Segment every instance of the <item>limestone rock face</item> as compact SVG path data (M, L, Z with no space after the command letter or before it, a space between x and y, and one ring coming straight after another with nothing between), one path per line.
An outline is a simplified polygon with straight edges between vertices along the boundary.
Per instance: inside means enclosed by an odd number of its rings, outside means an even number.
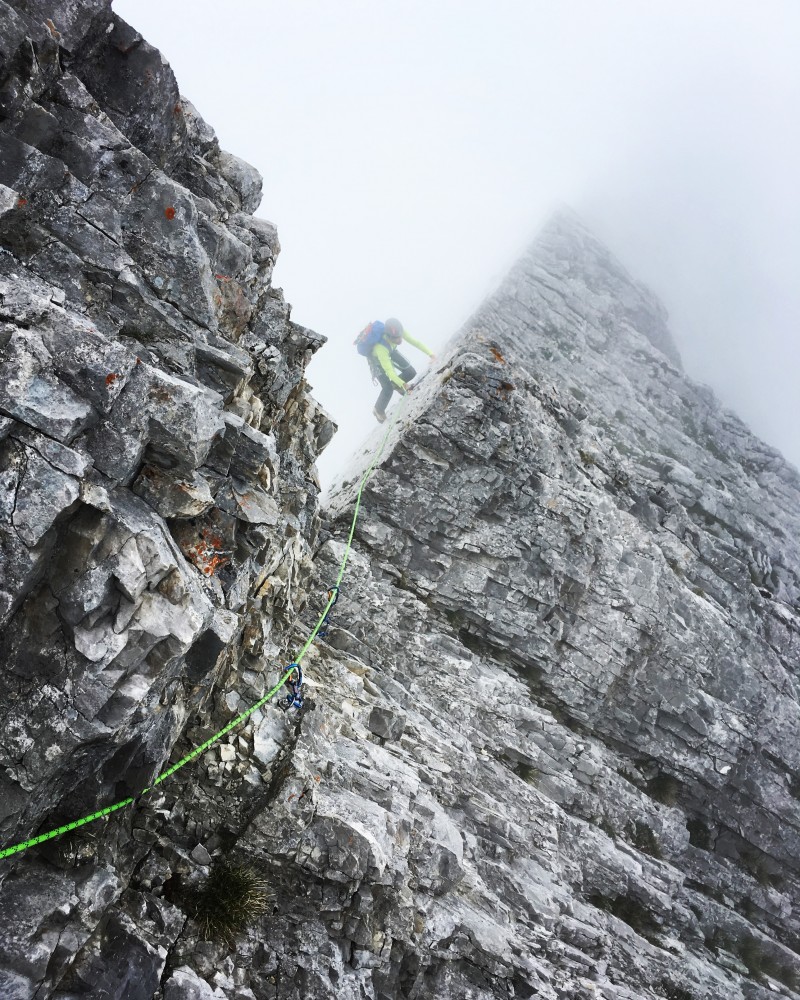
M188 721L218 728L235 713L228 686L254 702L266 689L260 656L275 649L301 595L319 520L314 459L333 428L309 395L303 369L324 338L291 322L289 307L270 280L279 245L274 226L251 215L260 201L261 179L253 168L220 150L214 133L181 96L168 63L102 1L25 2L0 3L0 673L0 844L6 846L140 792L164 766ZM118 902L146 853L128 818L123 842L103 843L103 824L88 829L88 840L63 840L2 865L0 893L0 994L3 998L87 993L150 998L159 987L167 951L186 919L178 909L135 893Z
M571 216L557 216L407 401L364 497L343 587L325 636L305 656L306 705L297 713L266 704L211 747L208 738L271 688L313 627L343 557L359 479L387 428L378 429L330 495L321 532L313 459L334 428L307 393L303 365L323 339L295 325L270 276L279 247L274 226L252 217L260 194L256 171L220 150L213 132L180 94L167 63L102 0L0 3L0 612L1 618L0 843L4 846L139 792L168 764L201 747L194 760L123 811L0 863L0 996L21 1000L318 1000L577 1000L749 1000L800 995L798 654L800 650L800 476L682 371L662 306Z
M563 214L553 222L452 344L445 364L410 397L386 456L364 494L355 550L329 642L338 650L319 657L325 727L339 726L340 740L319 740L307 724L304 769L311 799L304 810L292 800L282 821L258 817L249 836L256 852L281 839L302 883L319 879L319 865L351 829L351 869L338 857L334 867L349 874L356 976L368 976L377 997L747 998L798 994L800 979L798 904L800 717L797 698L800 609L800 476L680 370L662 309L578 222ZM332 535L317 559L322 581L331 579L353 506L353 472L334 491L329 511ZM389 711L406 717L400 740L389 742L374 720ZM357 816L351 789L371 802ZM327 873L337 892L343 877Z

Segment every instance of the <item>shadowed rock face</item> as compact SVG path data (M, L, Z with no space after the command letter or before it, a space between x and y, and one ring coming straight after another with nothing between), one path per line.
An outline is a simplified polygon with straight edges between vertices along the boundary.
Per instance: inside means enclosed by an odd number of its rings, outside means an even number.
M219 149L215 134L180 95L168 63L102 1L41 3L0 4L0 673L0 843L5 846L138 792L163 768L187 723L219 728L243 698L252 703L267 689L260 656L279 647L283 625L300 598L318 525L315 458L334 428L307 393L304 366L324 339L290 321L288 306L270 280L279 245L274 226L251 215L260 201L261 179L253 168ZM63 840L4 864L0 876L0 992L3 998L98 993L106 979L120 997L152 996L164 971L167 949L184 923L179 910L125 892L133 869L149 854L129 815L111 834L98 823L81 839ZM86 957L74 957L88 940Z
M747 1000L800 995L797 922L800 773L797 696L800 496L798 474L682 372L663 309L573 217L556 217L410 398L363 500L361 519L330 635L307 653L307 708L288 718L270 705L128 810L0 865L0 996L18 998L397 1000L517 998L635 1000ZM278 246L274 227L253 218L260 183L253 169L219 150L213 133L181 97L163 58L99 2L0 5L0 236L0 508L3 718L0 740L0 826L5 844L135 792L262 694L311 627L343 554L358 479L376 435L332 494L320 545L312 460L332 427L307 394L302 367L322 339L295 325L270 276ZM204 940L197 905L212 864L265 877L271 889L234 929ZM237 917L219 889L217 920ZM314 591L309 601L309 551L317 545Z
M329 720L338 704L354 717L340 729L359 749L334 751L308 733L308 754L318 774L342 776L384 811L382 822L371 819L372 851L352 880L353 906L374 936L363 959L379 996L746 997L796 994L800 977L798 922L798 674L800 480L796 472L679 370L661 309L574 219L559 215L456 339L445 367L413 396L394 445L366 492L349 583L336 608L342 629L330 639L340 652L317 667L333 690ZM318 800L328 822L359 827L346 796L333 808L324 780L305 813L277 831L287 849L320 833ZM400 740L383 745L370 722L377 707L405 718ZM335 538L345 534L353 486L335 488L329 512ZM268 852L277 830L260 816L249 836L257 849ZM328 581L341 543L330 540L317 561ZM296 849L297 869L316 873L313 856Z

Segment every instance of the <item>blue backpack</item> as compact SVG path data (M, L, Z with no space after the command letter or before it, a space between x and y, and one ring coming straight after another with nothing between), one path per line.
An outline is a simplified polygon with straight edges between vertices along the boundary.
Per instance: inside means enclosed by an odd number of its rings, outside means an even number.
M366 357L371 356L373 347L382 339L384 332L384 323L381 321L373 321L364 328L359 334L354 342L359 354Z

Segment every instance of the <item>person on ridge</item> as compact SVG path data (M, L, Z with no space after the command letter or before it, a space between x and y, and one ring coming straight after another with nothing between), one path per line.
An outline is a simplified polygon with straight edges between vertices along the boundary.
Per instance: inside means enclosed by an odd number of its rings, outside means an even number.
M381 392L372 411L381 424L386 418L385 410L394 391L404 394L412 388L410 384L416 375L416 371L402 354L397 349L404 340L434 359L434 353L421 342L410 335L404 328L402 323L396 318L389 318L382 325L382 334L372 348L368 358L371 373L381 386ZM369 326L376 329L378 323Z

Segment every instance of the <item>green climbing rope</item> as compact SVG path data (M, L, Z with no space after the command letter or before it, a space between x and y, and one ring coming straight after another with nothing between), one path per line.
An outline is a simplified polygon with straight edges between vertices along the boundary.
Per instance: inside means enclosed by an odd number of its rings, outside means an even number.
M403 395L393 415L369 465L363 475L357 491L354 511L347 540L336 583L330 592L328 602L320 617L297 658L299 664L316 637L331 608L336 601L339 588L343 578L350 551L360 508L363 490L372 472L383 452L393 426L402 412L407 396Z
M274 687L257 702L232 720L222 729L156 777L151 786L145 787L136 797L129 797L86 816L24 841L0 850L0 860L4 859L51 840L105 817L134 803L180 769L203 753L272 699L283 686L292 672L293 663ZM358 488L354 512L346 545L335 587L331 591L327 604L297 657L295 663L299 664L311 646L337 597L339 586L343 578L353 539L364 487L382 454L392 428L403 409L407 397L403 396L389 423L372 460L363 475Z

